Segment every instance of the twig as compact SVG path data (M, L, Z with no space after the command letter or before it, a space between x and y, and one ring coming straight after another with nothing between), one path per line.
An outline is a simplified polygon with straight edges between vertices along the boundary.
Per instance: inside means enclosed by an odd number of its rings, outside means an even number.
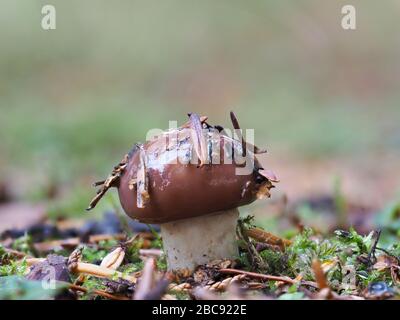
M78 291L86 293L92 293L109 299L114 300L129 300L129 298L122 296L116 296L106 292L102 290L94 289L90 290L84 287L73 284L67 284L68 288L75 291Z
M44 258L26 258L26 260L25 260L28 266L31 266L38 263L43 262L47 259Z
M110 188L116 186L119 182L121 176L125 169L126 169L128 161L129 160L128 155L125 155L124 157L119 164L114 167L111 173L107 178L107 179L103 181L99 181L94 183L94 186L97 186L102 185L102 187L98 190L96 195L91 201L87 209L86 210L88 211L94 208L108 190Z
M119 278L132 282L132 283L136 283L137 279L136 277L124 274L120 272L113 269L107 268L92 264L88 263L81 262L77 262L75 267L71 269L72 272L81 274L85 274L102 278L107 278L112 279L116 277Z
M231 111L230 113L231 121L239 139L241 141L242 149L242 156L245 157L246 155L246 142L242 134L240 126L236 117L234 113Z
M329 288L329 286L327 282L325 274L322 268L321 263L317 260L313 260L312 265L312 267L316 281L320 290L327 288Z
M379 241L381 233L381 230L376 230L375 233L375 238L371 248L371 250L368 255L368 267L371 267L376 261L375 253L377 245ZM374 261L371 260L373 259Z
M126 234L122 233L119 233L115 234L103 234L91 235L89 238L89 243L96 243L101 241L112 240L125 240L126 238Z
M139 255L146 256L153 256L158 257L162 255L163 253L164 252L160 249L139 249Z
M244 232L247 236L252 238L260 242L263 242L271 245L275 245L279 246L282 250L284 250L286 246L290 246L292 242L289 240L281 238L263 230L259 228L252 228L250 229L244 229Z
M200 162L200 167L204 165L207 161L207 145L205 137L204 137L202 125L199 115L195 114L196 113L191 113L190 115L189 113L190 133L194 149Z
M268 243L259 242L256 244L256 248L257 252L261 252L267 249L269 250L276 251L282 251L282 248L280 246L268 244Z
M268 268L268 263L264 261L258 252L253 244L249 239L246 233L245 232L245 228L242 221L240 220L239 219L236 230L238 238L241 239L246 243L247 249L248 254L251 261L251 265L254 266L252 269L260 269L265 272Z
M46 260L45 258L38 258L32 257L29 255L23 252L22 252L7 248L3 248L7 253L8 254L18 259L25 259L26 262L28 266L32 266L34 264L42 262Z
M113 269L88 263L80 262L82 254L82 248L78 248L73 251L70 255L68 259L67 265L70 272L80 274L85 274L94 276L102 278L111 278L111 279L115 277L124 279L133 283L136 283L137 279L136 277L124 274Z
M30 256L23 252L22 252L8 248L3 248L4 251L6 251L6 253L14 257L19 258L30 257Z
M299 282L295 280L288 277L282 276L278 276L268 275L252 272L229 268L223 268L225 269L220 269L217 271L223 274L242 274L248 276L248 277L258 279L270 281L280 281L291 284L295 284Z
M139 148L139 163L137 171L137 178L136 176L137 182L137 200L136 204L138 208L144 208L146 205L150 198L148 190L148 182L147 171L146 156L145 151L142 145L140 145Z

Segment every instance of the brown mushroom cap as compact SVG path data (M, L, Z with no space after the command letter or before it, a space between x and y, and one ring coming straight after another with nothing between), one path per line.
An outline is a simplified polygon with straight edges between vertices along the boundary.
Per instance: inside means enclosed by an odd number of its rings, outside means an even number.
M191 121L179 128L167 131L144 144L136 146L114 170L107 180L100 182L103 186L89 207L90 210L111 186L117 187L121 204L124 210L130 217L146 223L163 223L205 215L215 212L231 209L251 203L262 195L269 196L269 189L273 187L272 182L277 181L276 176L262 169L253 152L261 149L248 150L250 145L227 136L221 127L212 127L205 123L206 117L201 118L196 115L191 116ZM238 174L237 170L249 164L253 165L245 174ZM236 118L231 114L234 119L234 127L239 127ZM205 133L199 133L202 128L206 128ZM242 155L246 158L246 164L243 160Z
M140 157L139 147L131 153L126 170L121 177L118 188L121 204L125 212L131 217L147 223L162 223L204 215L214 212L231 209L248 204L256 200L260 184L264 184L268 181L255 170L246 175L236 175L236 169L241 166L234 163L229 164L223 163L226 152L222 145L225 140L230 138L217 133L217 135L221 142L220 157L220 164L207 164L200 167L196 164L183 164L182 161L174 162L177 156L189 155L192 147L192 141L188 138L190 129L180 127L178 135L173 131L142 146L144 152L148 159L146 169L147 173L149 200L142 209L137 206L137 185L129 187L130 181L135 180L139 169ZM180 137L179 142L168 149L165 143L166 135L168 140L173 140L174 135ZM230 139L236 149L241 148L241 142ZM172 164L164 159L169 159ZM249 151L248 157L252 156Z

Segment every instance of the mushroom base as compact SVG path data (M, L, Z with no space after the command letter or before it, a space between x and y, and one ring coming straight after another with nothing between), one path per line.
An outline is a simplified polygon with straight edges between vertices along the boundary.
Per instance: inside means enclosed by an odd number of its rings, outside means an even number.
M238 249L236 239L236 231L237 221L239 217L239 210L236 208L229 210L216 212L210 215L192 218L161 224L161 235L163 239L163 245L167 260L168 269L173 270L186 269L193 270L196 266L220 259L232 259L238 256Z

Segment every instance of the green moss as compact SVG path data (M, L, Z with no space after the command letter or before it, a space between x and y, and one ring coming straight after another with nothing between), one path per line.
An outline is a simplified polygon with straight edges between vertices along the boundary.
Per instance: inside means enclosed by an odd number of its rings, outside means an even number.
M11 275L19 276L23 276L27 273L28 269L28 266L24 258L23 260L17 261L10 261L6 264L0 265L0 276L13 276Z
M259 254L262 258L267 264L269 269L269 273L275 275L287 274L288 272L287 261L288 256L286 254L279 251L270 250L266 249L268 250L264 250Z
M82 251L82 260L86 262L97 264L99 264L108 253L108 251L104 249L100 249L96 246L91 247L85 246Z
M142 270L144 266L144 264L142 260L138 260L137 262L133 263L126 264L120 267L119 270L121 272L125 275L128 275Z
M82 286L88 289L88 292L84 293L81 298L83 300L89 300L93 299L93 296L92 291L95 290L104 290L107 288L106 287L103 282L103 280L98 278L92 277L87 277Z
M28 234L25 234L25 235L14 240L12 247L13 249L27 254L33 256L37 256L37 253L34 247L32 239Z

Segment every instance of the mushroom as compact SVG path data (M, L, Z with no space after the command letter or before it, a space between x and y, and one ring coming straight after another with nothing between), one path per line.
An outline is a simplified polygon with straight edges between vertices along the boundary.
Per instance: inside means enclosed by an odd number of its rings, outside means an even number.
M193 270L196 266L218 259L232 259L239 254L236 242L236 228L239 215L238 207L245 205L265 196L270 197L269 191L278 180L273 173L263 169L254 154L266 152L246 142L240 132L240 126L232 111L231 118L238 139L228 135L222 126L212 126L207 123L207 118L193 113L189 115L189 121L180 127L166 131L143 144L137 144L113 170L108 179L93 184L101 187L87 209L92 210L97 203L110 187L117 187L121 204L127 215L142 222L160 224L164 248L167 259L168 269L172 270L185 269Z

